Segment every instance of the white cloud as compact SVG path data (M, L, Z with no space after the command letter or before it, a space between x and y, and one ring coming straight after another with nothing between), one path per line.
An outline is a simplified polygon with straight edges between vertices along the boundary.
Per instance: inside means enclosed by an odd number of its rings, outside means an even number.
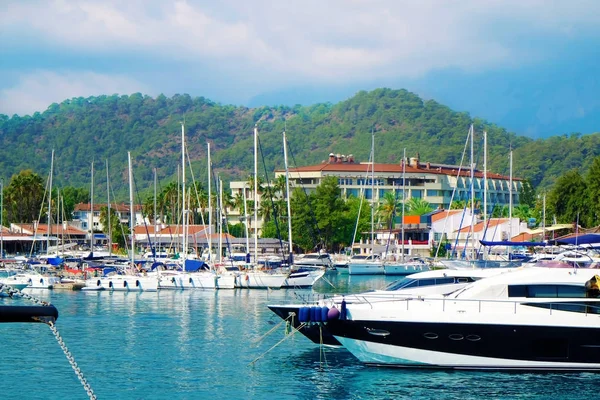
M149 93L149 87L124 76L99 74L92 72L76 72L68 71L60 73L49 71L33 71L28 74L20 76L16 85L0 90L0 113L10 115L17 114L21 115L32 114L37 111L41 112L47 109L50 104L59 103L67 99L75 97L85 97L106 94L128 94L138 92Z
M0 39L18 44L21 37L33 38L38 46L77 54L83 59L87 54L101 55L108 59L126 54L140 54L147 60L171 60L191 65L210 64L222 73L248 77L248 81L311 83L327 82L339 84L393 77L419 77L433 70L448 68L476 71L524 64L548 57L553 48L547 42L553 37L571 38L581 34L597 35L595 16L600 13L600 2L593 0L564 1L560 0L322 0L285 1L259 0L224 0L217 2L210 0L47 0L27 1L9 0L0 10ZM534 48L541 43L549 48ZM94 65L83 67L94 71Z

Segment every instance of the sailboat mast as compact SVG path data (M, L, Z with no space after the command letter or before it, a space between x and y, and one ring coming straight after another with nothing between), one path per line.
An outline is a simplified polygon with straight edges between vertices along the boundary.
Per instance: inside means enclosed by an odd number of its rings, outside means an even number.
M246 186L244 182L243 192L244 212L244 220L246 244L246 254L249 254L249 245L250 247L249 240L248 217L247 209L247 205Z
M212 231L212 204L211 179L212 181L211 172L211 161L210 144L211 143L207 142L208 166L208 212L209 226L210 232L208 236L208 259L211 260L212 248L212 243L211 239Z
M474 230L475 218L475 211L474 204L475 206L474 191L474 137L474 127L472 123L470 128L471 132L470 154L471 160L471 168L470 172L471 192L470 194L471 198L471 251L471 259L474 260L475 258L475 234Z
M182 121L181 125L182 155L182 251L183 269L185 272L185 262L187 254L187 225L186 200L186 192L185 169L185 135L184 124Z
M288 234L290 265L292 264L293 256L292 228L291 225L291 210L290 197L289 174L288 163L287 146L286 133L284 129L283 136L283 140L284 158L286 178L286 194L287 202L288 224Z
M154 257L156 257L157 241L157 231L158 227L157 220L157 170L158 169L154 168Z
M511 149L509 157L509 165L510 163L509 170L509 231L508 240L510 241L512 238L512 219L513 197L513 152ZM510 253L511 251L510 246L507 246L507 250L509 259L510 261Z
M403 180L402 189L402 211L401 232L401 236L402 244L401 242L402 261L404 261L405 255L405 232L404 219L405 213L406 191L406 187L405 183L406 179L405 175L406 169L406 148L404 148L403 152L402 175L402 182Z
M218 258L220 263L222 261L223 249L222 237L223 233L223 219L224 215L223 210L223 186L222 181L219 177L218 181L219 185L219 258Z
M484 178L483 185L484 193L483 191L484 199L483 214L484 228L487 224L487 132L485 131L483 132L484 140Z
M371 254L374 258L374 211L375 203L374 180L375 159L374 154L374 132L372 128L372 140L371 157L372 161L371 178Z
M128 161L129 183L130 210L130 220L131 242L131 267L134 268L135 266L135 261L134 257L135 253L135 245L134 222L134 214L133 191L133 177L132 173L131 156L129 151L128 153Z
M254 261L255 265L257 264L258 244L258 199L257 201L258 193L258 166L258 152L257 154L258 146L258 133L257 124L255 124L254 133Z
M107 212L108 234L108 246L109 256L112 256L112 237L111 216L111 212L110 193L109 170L108 163L108 159L106 159L106 167L107 189Z
M56 221L56 232L58 238L59 229L60 217L60 192L61 191L57 190L57 202ZM59 249L58 240L57 238L56 246L56 250L57 256L59 253ZM64 237L64 230L63 232L63 239Z
M94 229L93 231L94 211L94 163L92 160L91 167L91 172L90 205L90 214L91 218L90 225L90 247L91 255L93 258L93 252L94 248L93 243Z
M51 227L51 196L52 186L53 172L54 152L54 148L51 153L51 164L49 180L48 211L48 219L47 242L47 254L49 254L50 243Z

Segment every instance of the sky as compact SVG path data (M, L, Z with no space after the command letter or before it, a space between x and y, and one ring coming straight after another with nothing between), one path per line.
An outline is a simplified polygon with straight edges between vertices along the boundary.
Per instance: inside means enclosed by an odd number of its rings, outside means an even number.
M279 1L255 0L3 0L0 10L0 114L23 115L45 111L50 104L74 97L139 93L154 96L187 93L194 97L202 96L219 103L250 106L309 104L344 101L359 91L383 87L403 89L502 126L517 134L538 138L577 132L586 134L600 131L600 28L600 0L326 0Z

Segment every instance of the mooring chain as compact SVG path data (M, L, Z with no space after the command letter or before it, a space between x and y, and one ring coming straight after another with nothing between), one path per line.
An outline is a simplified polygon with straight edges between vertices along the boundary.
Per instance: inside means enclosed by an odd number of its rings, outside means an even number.
M64 342L53 321L48 321L47 324L50 328L60 346L63 351L71 366L85 390L91 400L96 400L97 398L94 392L74 358Z
M34 319L40 322L47 324L50 328L62 350L79 380L83 386L88 396L92 400L96 400L97 398L87 380L78 366L74 358L61 337L55 325L55 319L52 317L35 317ZM34 303L44 306L50 306L50 303L39 299L26 293L14 288L9 285L0 283L0 292L6 292L11 297L16 295L31 301Z
M15 296L15 295L31 301L36 304L45 306L49 306L51 304L43 300L37 298L19 290L10 286L11 285L0 283L0 291L5 292L11 297Z

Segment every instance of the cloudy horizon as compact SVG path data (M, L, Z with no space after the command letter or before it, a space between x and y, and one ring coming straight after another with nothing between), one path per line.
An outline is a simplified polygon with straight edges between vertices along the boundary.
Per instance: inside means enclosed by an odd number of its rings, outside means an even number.
M596 72L600 34L594 27L600 4L590 0L569 2L533 0L453 1L333 0L327 3L312 1L277 3L261 0L250 2L228 0L216 3L202 0L65 1L8 1L0 12L2 42L0 72L0 113L25 115L44 111L50 104L74 97L140 93L152 96L186 93L222 103L247 106L308 104L343 101L359 90L370 90L379 87L402 88L526 135L535 137L574 132L598 132L600 103L595 94L600 88Z

